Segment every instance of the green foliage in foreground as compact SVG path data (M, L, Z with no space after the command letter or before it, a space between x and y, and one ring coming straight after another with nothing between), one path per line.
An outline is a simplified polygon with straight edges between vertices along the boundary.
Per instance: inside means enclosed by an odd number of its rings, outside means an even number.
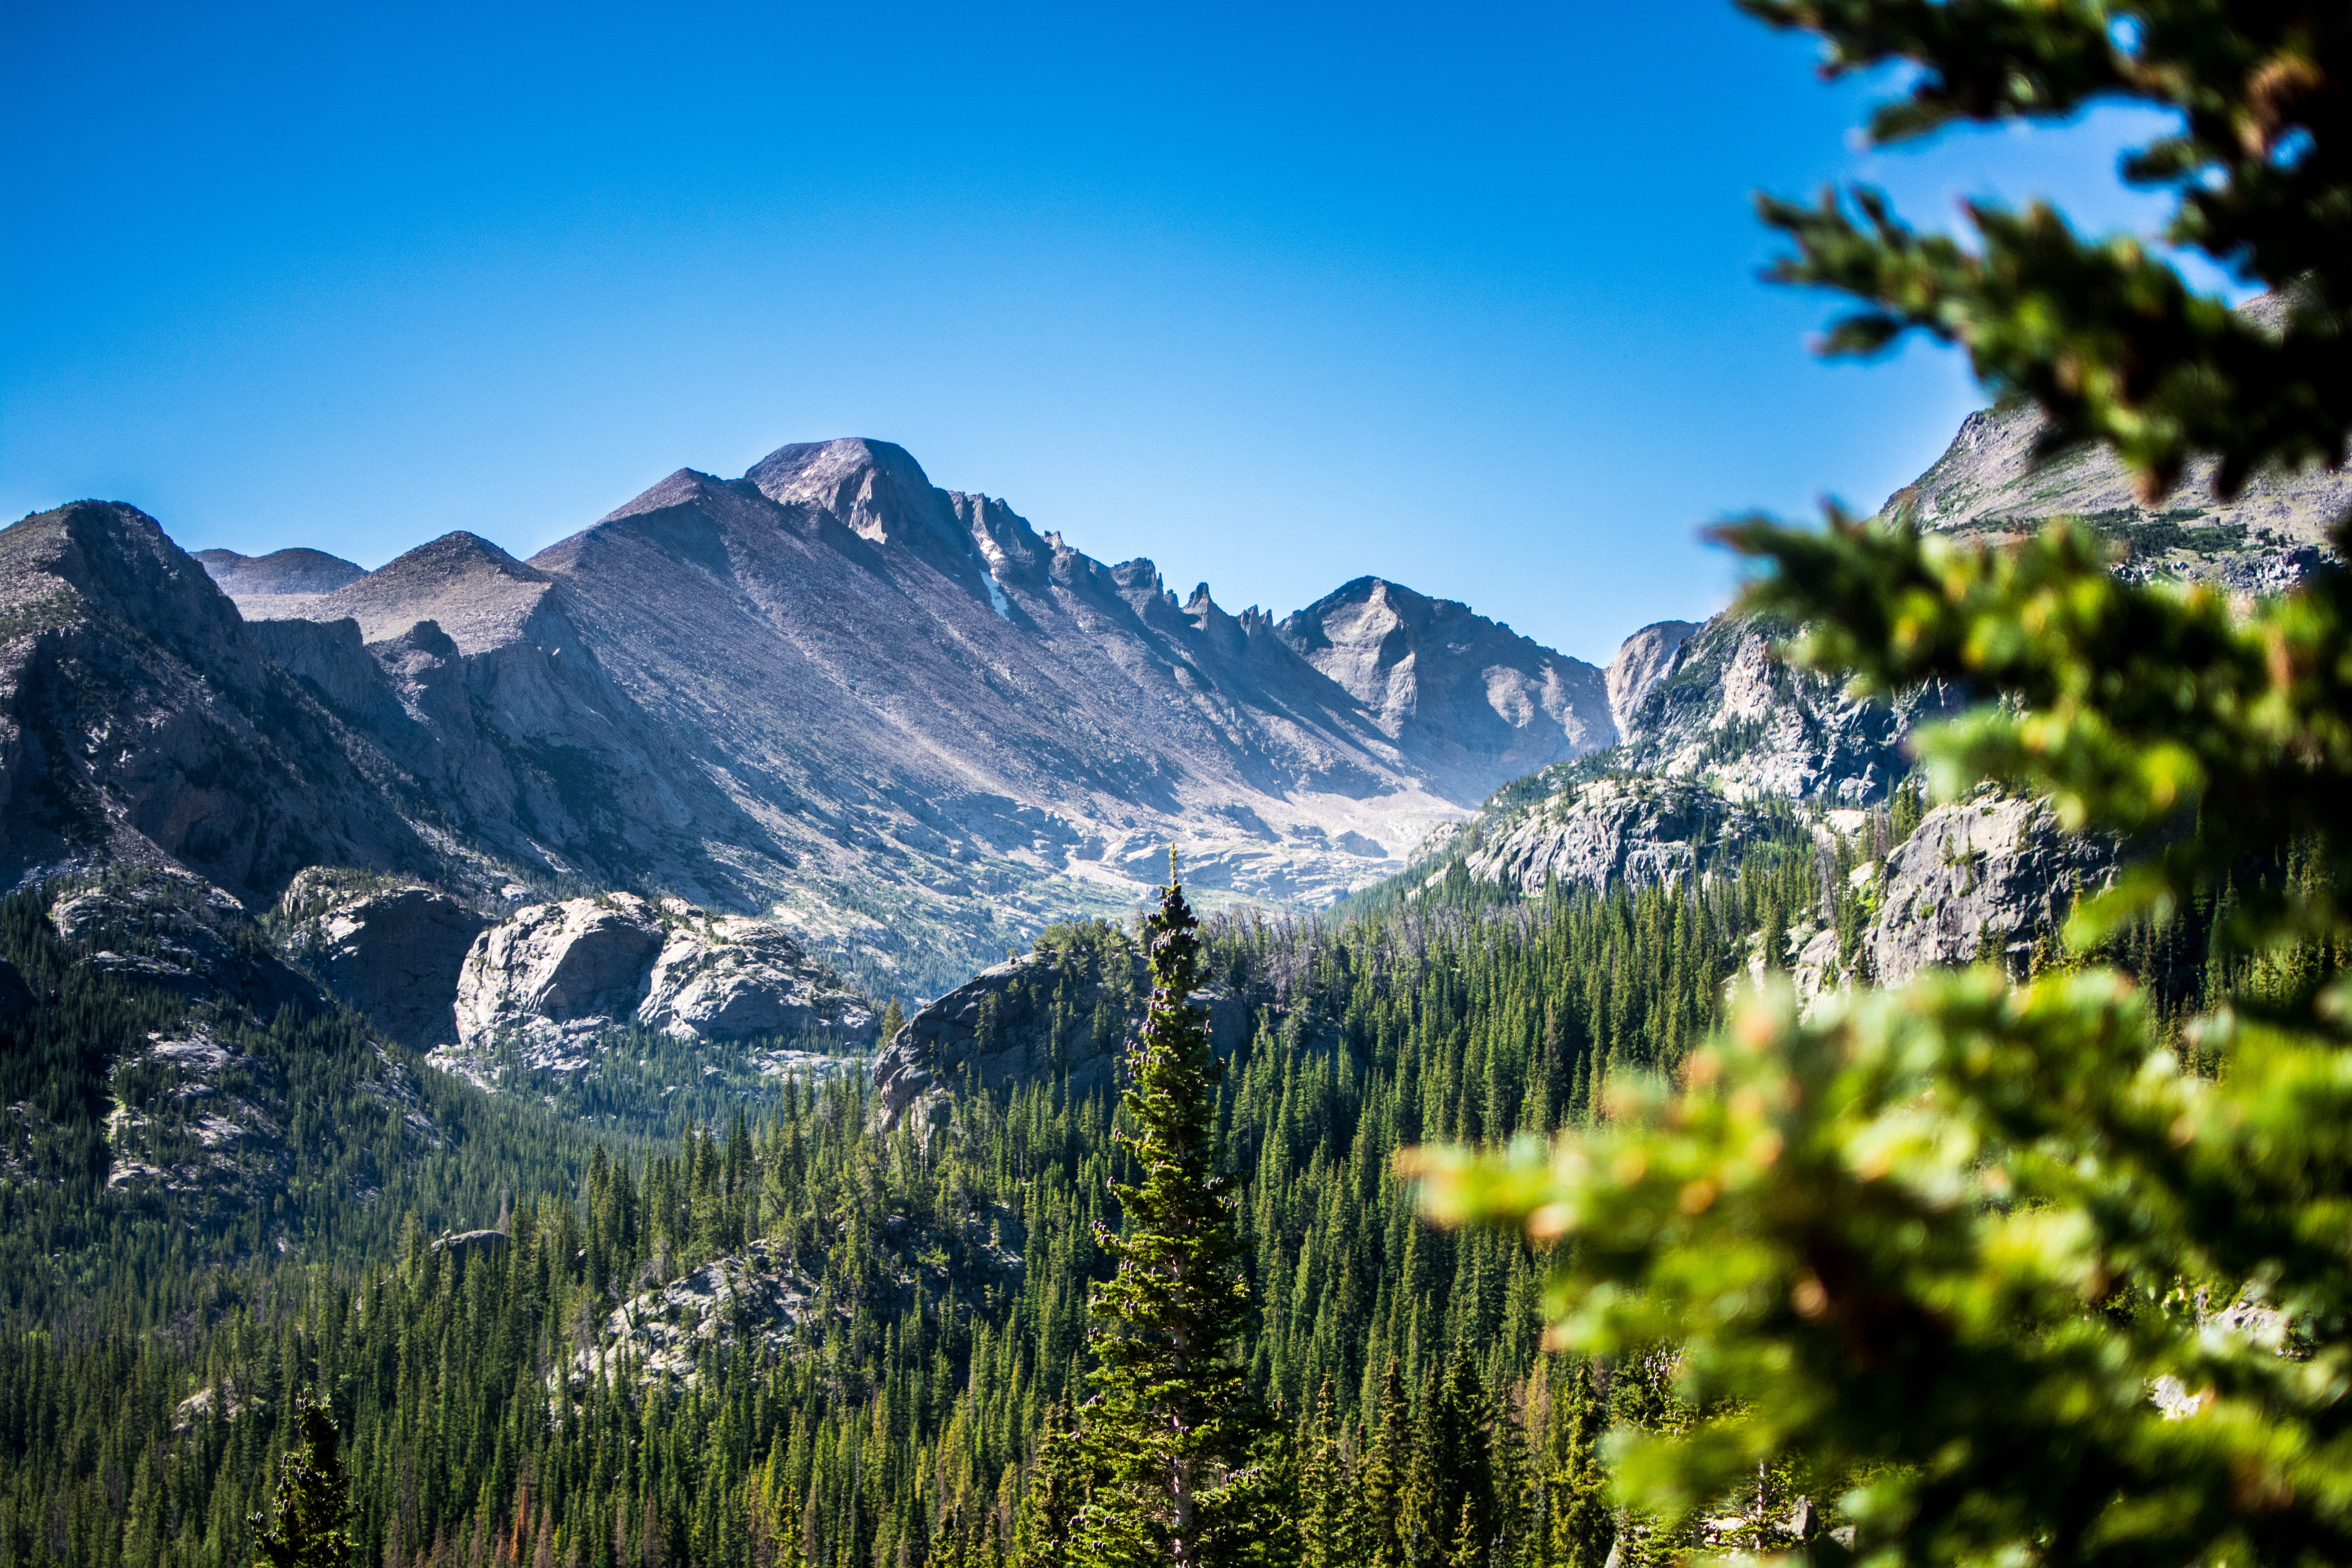
M1866 133L1878 145L1932 135L1956 124L2067 120L2096 103L2159 110L2167 132L2121 162L2126 182L2175 198L2164 237L2244 279L2283 291L2275 321L2261 321L2189 288L2167 258L2135 236L2085 241L2048 205L1968 204L1974 243L1907 228L1881 193L1862 187L1811 207L1765 198L1762 214L1797 247L1776 270L1782 280L1843 289L1864 304L1830 333L1828 353L1869 355L1914 329L1966 348L1978 374L1996 394L2031 395L2051 416L2050 447L2088 437L2108 442L2142 478L2143 499L2152 502L2174 487L2195 455L2214 454L2225 496L2268 461L2338 463L2352 416L2352 11L2319 0L1737 0L1751 15L1822 36L1828 75L1906 65L1908 89L1875 111Z
M1619 1094L1603 1126L1501 1155L1423 1154L1430 1211L1448 1221L1507 1223L1558 1247L1548 1302L1557 1342L1588 1355L1669 1354L1688 1423L1621 1441L1622 1491L1699 1541L1732 1544L1708 1524L1780 1469L1843 1510L1864 1557L1886 1563L2320 1563L2352 1560L2352 941L2337 892L2352 879L2352 575L2330 570L2279 602L2235 607L2212 592L2118 584L2095 534L2072 522L1997 550L1832 517L1820 534L1745 522L1724 537L1771 566L1746 605L1808 626L1796 654L1878 691L1946 679L2000 699L1919 740L1946 791L1988 777L2052 798L2068 826L2116 836L2131 853L2118 885L2074 917L2078 948L2230 889L2214 954L2239 983L2168 1041L2147 990L2117 969L1931 976L1898 994L1857 994L1801 1017L1786 995L1757 1001L1668 1088ZM1785 275L1851 289L1873 305L1832 346L1869 349L1912 324L1967 342L1988 378L2041 398L2059 435L2102 434L2158 493L2193 451L2218 452L2224 494L2263 461L2342 458L2352 416L2341 324L2352 289L2352 16L2342 5L1757 0L1748 8L1824 33L1839 67L1906 56L1923 68L1914 92L1875 122L1883 137L1969 118L2061 115L2096 96L2137 97L2182 109L2185 129L2126 163L2128 176L2179 190L2174 236L2284 291L2279 331L2189 294L2169 268L2130 242L2083 247L2053 215L1976 212L1983 254L1899 231L1869 197L1867 231L1836 213L1770 209L1802 249ZM1765 1539L1834 1556L1808 1506Z

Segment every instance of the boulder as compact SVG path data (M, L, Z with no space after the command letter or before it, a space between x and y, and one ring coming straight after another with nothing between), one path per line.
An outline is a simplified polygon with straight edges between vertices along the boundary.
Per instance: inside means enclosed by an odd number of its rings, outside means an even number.
M842 987L828 967L813 959L795 938L776 924L738 916L674 928L655 959L635 1017L646 1027L677 1036L718 1041L828 1031L867 1041L873 1035L876 1019L863 999Z
M1999 957L2015 973L2028 966L2035 945L2062 923L2077 896L2105 884L2116 861L2110 847L2063 834L2046 802L1989 795L1937 806L1887 858L1879 909L1864 942L1880 984L1903 984L1927 966L1967 964L1982 956Z
M433 1253L452 1252L464 1258L498 1252L509 1246L511 1238L504 1232L492 1227L446 1234L430 1244L429 1251Z
M420 886L336 886L332 874L315 870L299 875L280 906L289 923L288 945L331 993L366 1014L387 1037L423 1049L457 1038L455 1006L459 980L467 953L487 922L475 910L445 894Z
M455 994L459 1044L472 1050L504 1031L520 1030L529 1035L562 1037L633 1017L646 994L649 973L666 941L663 927L652 907L633 894L615 893L527 907L508 921L481 931L466 955Z

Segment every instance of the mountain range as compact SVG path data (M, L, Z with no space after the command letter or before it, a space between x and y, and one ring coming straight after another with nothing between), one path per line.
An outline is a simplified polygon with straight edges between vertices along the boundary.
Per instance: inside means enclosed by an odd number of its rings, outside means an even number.
M1781 667L1762 631L1732 616L1643 627L1604 669L1541 646L1465 606L1365 575L1287 616L1218 606L1204 584L1180 596L1147 558L1106 565L986 495L940 489L898 446L856 438L782 447L732 480L685 468L526 562L470 532L446 533L372 571L314 549L185 554L157 521L126 503L81 501L0 530L0 880L21 884L73 866L121 859L182 868L261 908L312 866L382 873L436 885L487 915L616 889L776 923L871 994L936 995L1067 914L1123 914L1164 874L1171 845L1205 898L1311 909L1451 856L1496 879L1530 884L1570 864L1597 879L1689 858L1643 847L1688 829L1721 836L1732 806L1770 797L1841 810L1882 800L1906 768L1904 734L1944 696L1919 692L1891 707L1847 701L1833 681ZM2193 472L2174 495L2146 502L2093 450L2035 458L2041 430L2031 412L1998 407L1969 416L1941 459L1882 509L1933 529L1995 538L2070 512L2114 538L2126 575L2209 577L2237 592L2274 592L2331 558L2322 525L2352 505L2352 482L2337 473L2264 475L2226 504ZM1612 788L1600 838L1556 796L1606 773L1670 782L1666 796ZM1481 852L1488 829L1535 800L1551 836Z
M155 521L122 503L78 502L0 532L1 875L15 882L97 856L179 863L250 901L273 900L305 865L347 865L425 878L489 906L620 887L778 919L876 992L935 993L1065 914L1131 909L1180 848L1189 882L1213 895L1312 907L1395 873L1423 841L1511 779L1618 742L1621 718L1656 675L1658 637L1636 637L1610 671L1547 648L1464 606L1367 576L1284 618L1171 591L1149 559L1105 565L986 496L940 489L896 445L852 438L781 447L736 480L685 469L526 562L468 532L445 534L371 572L312 549L186 556Z

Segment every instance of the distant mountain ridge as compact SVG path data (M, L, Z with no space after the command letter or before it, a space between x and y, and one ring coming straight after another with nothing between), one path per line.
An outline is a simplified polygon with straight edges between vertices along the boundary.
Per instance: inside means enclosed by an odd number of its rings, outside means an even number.
M1454 604L1367 576L1287 618L1219 607L1203 584L1180 601L1148 559L1106 565L987 496L939 489L900 447L853 438L782 447L735 480L684 469L526 562L470 533L448 533L368 573L319 552L208 552L203 563L227 596L210 608L187 572L182 605L115 616L95 588L76 599L75 634L105 645L118 623L211 626L218 656L254 671L255 708L307 714L320 758L352 775L330 788L262 789L251 813L344 816L381 826L377 849L347 832L316 858L438 876L489 902L590 886L676 891L698 905L774 914L875 988L933 993L1022 942L1053 915L1131 909L1181 847L1189 882L1214 895L1314 906L1376 879L1510 778L1616 740L1608 676ZM117 763L81 745L59 714L40 775L0 752L16 799L66 793L121 818ZM142 513L86 503L0 532L0 564L58 527L107 551L186 559ZM153 856L187 863L250 900L272 900L297 866L239 868L195 854L215 806L198 791L180 798L190 830L148 837ZM10 850L10 879L96 850L52 833ZM0 643L0 671L32 668L60 628ZM44 679L8 700L38 706L64 689ZM189 656L186 679L202 683L207 656Z

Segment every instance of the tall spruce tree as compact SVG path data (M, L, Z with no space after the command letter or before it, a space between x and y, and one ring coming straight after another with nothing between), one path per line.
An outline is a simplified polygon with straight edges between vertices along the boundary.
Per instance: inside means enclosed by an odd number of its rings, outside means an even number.
M1268 1479L1257 1452L1271 1424L1235 1352L1252 1312L1241 1241L1216 1133L1216 1089L1221 1074L1202 1009L1191 999L1202 982L1202 942L1171 858L1171 880L1145 930L1152 987L1145 1025L1129 1047L1123 1106L1129 1124L1118 1138L1140 1176L1135 1184L1115 1184L1122 1224L1097 1232L1117 1269L1091 1301L1092 1395L1081 1409L1082 1445L1095 1482L1072 1534L1070 1561L1106 1567L1150 1564L1210 1565L1247 1562L1281 1522L1262 1512Z
M257 1531L256 1562L257 1568L345 1568L353 1551L348 1529L351 1508L349 1487L340 1458L340 1429L322 1405L305 1401L295 1416L301 1447L285 1454L270 1510L249 1516L247 1523Z

